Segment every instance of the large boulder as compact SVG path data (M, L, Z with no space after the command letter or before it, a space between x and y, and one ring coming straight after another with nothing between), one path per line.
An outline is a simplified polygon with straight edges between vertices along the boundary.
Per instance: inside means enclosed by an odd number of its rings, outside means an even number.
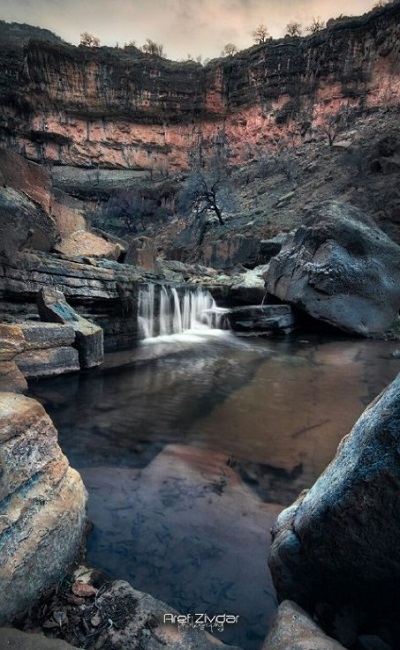
M365 411L356 423L350 434L343 439L333 460L309 491L301 494L296 502L281 513L273 530L273 543L270 551L269 564L279 599L291 599L311 612L352 610L361 612L361 617L394 617L397 622L400 605L400 465L399 460L400 438L400 374L394 381Z
M333 202L324 204L310 212L304 223L287 241L279 254L271 260L266 283L268 293L303 310L313 317L346 331L364 335L369 335L385 331L395 319L400 305L400 247L391 240L367 217L359 210L346 204Z
M57 432L42 406L37 402L22 395L3 392L0 396L0 593L7 596L0 598L0 625L11 622L17 613L32 605L45 589L57 582L78 554L85 526L86 492L79 474L70 467L57 442Z

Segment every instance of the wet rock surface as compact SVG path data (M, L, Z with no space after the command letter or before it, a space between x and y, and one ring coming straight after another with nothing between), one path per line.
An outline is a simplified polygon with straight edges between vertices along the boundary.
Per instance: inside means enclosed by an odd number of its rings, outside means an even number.
M280 332L287 333L294 327L295 319L293 311L289 305L254 305L252 306L235 308L228 313L228 319L233 330L239 333L256 333L254 334Z
M304 223L285 244L281 252L271 261L266 280L267 291L272 295L303 310L314 318L349 332L365 335L385 332L397 316L400 303L400 248L381 231L369 217L350 205L333 202L322 205L309 213Z

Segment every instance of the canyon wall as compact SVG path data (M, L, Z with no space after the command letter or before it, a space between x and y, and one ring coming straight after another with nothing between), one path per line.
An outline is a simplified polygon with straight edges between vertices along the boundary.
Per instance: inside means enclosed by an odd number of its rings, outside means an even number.
M179 168L186 165L188 150L200 130L206 139L223 127L230 139L234 155L239 159L247 152L244 144L274 147L284 136L300 137L300 124L311 123L315 128L329 115L334 114L346 107L365 110L386 106L398 106L400 98L400 2L356 18L335 21L329 28L311 37L283 39L253 47L234 56L212 61L205 67L193 62L179 63L147 56L135 48L84 48L56 42L33 40L21 45L3 42L0 64L0 143L37 162L50 164L135 169Z

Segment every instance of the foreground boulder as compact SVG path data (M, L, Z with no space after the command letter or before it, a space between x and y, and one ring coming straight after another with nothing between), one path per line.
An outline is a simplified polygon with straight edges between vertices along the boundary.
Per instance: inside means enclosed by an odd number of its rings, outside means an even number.
M28 634L12 628L0 628L0 650L74 650L73 646L61 640L51 639L45 637L41 634Z
M103 332L101 328L78 314L67 302L62 292L52 288L40 289L37 300L39 313L42 320L59 323L72 326L75 333L75 340L79 355L79 360L81 368L89 368L97 366L103 362L104 356L104 351Z
M359 210L349 205L334 202L325 204L310 212L305 222L287 241L279 254L271 260L266 283L268 293L303 310L313 317L348 332L366 335L385 332L397 316L400 304L400 247L391 240L368 218Z
M344 650L344 647L339 643L326 635L306 612L293 602L289 601L284 601L279 607L269 633L262 650Z
M77 555L82 539L85 521L86 492L79 474L70 467L57 442L57 432L40 403L21 395L5 392L0 395L0 593L7 596L0 598L0 625L12 621L16 614L34 603L45 589L57 582Z
M346 609L358 613L354 620L391 619L397 621L400 604L399 584L400 580L400 465L399 461L400 429L400 374L394 381L363 413L348 436L344 438L334 459L309 491L302 494L294 504L280 514L273 532L273 542L270 552L269 564L279 599L291 599L311 612L330 612L329 616L332 620Z
M177 611L146 593L134 589L128 582L120 580L110 582L101 572L81 566L64 580L61 587L55 588L36 607L32 608L24 622L24 629L41 627L49 637L62 638L74 647L89 650L153 650L164 647L171 650L241 650L235 646L226 645L203 629L191 625L184 616L179 618ZM52 650L52 646L42 645L47 649Z

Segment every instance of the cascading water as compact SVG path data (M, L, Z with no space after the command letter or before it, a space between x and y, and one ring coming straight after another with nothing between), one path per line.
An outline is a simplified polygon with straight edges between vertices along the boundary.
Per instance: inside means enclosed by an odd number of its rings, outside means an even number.
M184 333L188 331L204 331L216 329L227 329L225 325L225 310L217 306L209 291L199 288L193 290L189 289L181 290L171 287L148 284L140 289L138 309L139 326L145 339Z

